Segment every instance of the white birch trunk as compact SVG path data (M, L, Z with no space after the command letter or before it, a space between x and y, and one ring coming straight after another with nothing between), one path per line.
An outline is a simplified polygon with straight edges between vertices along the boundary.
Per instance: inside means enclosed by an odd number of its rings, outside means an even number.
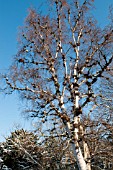
M77 147L77 150L75 144L72 144L73 152L75 152L74 155L76 154L77 165L78 165L79 170L87 170L86 162L84 160L80 147Z
M77 141L78 137L78 128L75 128L75 137L74 137L76 141L73 143L71 143L74 156L75 156L79 170L88 170L86 164L86 162L85 161L82 153L78 143ZM65 122L66 133L67 131L70 137L71 137L71 133L70 126L71 128L70 122ZM75 117L76 120L79 124L80 119L79 121L78 117ZM63 110L65 108L63 104L62 107ZM62 97L61 99L63 99Z
M83 142L84 154L84 158L87 162L87 170L91 170L91 162L90 157L91 159L89 149L87 144L84 140Z
M86 161L87 170L91 170L91 158L89 148L87 143L83 138L83 143L82 141L83 145L84 156L84 160ZM82 125L80 125L79 130L82 136L84 136L85 132L85 130L84 130Z
M79 130L78 128L74 128L74 139L76 140L72 141L71 146L72 144L73 153L76 159L79 170L87 170L86 162L85 161L82 153L78 143L78 130ZM64 99L65 85L64 85L62 93L60 100L61 106L62 111L65 113L65 107L63 101ZM77 48L76 49L77 58L76 63L74 69L74 74L76 77L77 73L77 67L79 59L79 47ZM66 130L68 133L71 139L71 137L70 122L65 122L64 125L65 123ZM76 95L76 100L75 98L74 104L76 108L79 108L79 95ZM78 125L80 121L80 116L75 116L74 119L74 124L77 124ZM66 59L62 62L64 62L65 70L65 80L67 77L67 68ZM78 94L78 90L79 89L75 90L75 94ZM73 38L76 45L76 41L74 37L74 33L73 36ZM74 78L76 83L77 83L77 82L76 78ZM60 42L60 46L62 46L61 44L61 40ZM62 47L61 49L61 55L62 53ZM60 17L59 20L60 21ZM60 22L59 23L60 26Z
M76 155L77 164L79 169L80 170L87 170L86 162L85 161L82 153L78 143L79 138L78 134L79 130L80 116L80 115L77 116L76 114L74 117L74 123L76 126L74 130L74 134L75 144L72 144L74 155ZM77 76L78 76L77 73L77 67L79 59L79 48L80 47L76 48L76 61L74 71L74 75ZM75 99L74 104L77 110L78 108L79 110L79 96L78 89L76 89L75 92ZM75 77L75 83L77 83L77 79Z
M73 153L76 159L79 170L88 170L86 164L86 163L82 154L80 147L79 148L78 142L73 143L71 144L72 146ZM70 128L70 124L69 121L67 125L66 123L66 131L67 131L69 135L71 135Z

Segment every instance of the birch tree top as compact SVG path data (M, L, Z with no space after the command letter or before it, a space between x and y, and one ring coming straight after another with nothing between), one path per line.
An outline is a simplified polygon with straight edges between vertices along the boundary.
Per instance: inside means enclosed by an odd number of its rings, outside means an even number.
M53 9L50 15L42 16L35 11L34 9L30 9L28 17L26 18L25 25L21 30L21 34L19 38L19 49L17 55L16 55L10 71L10 80L7 75L6 79L7 85L13 90L17 90L21 91L22 97L32 102L34 110L30 111L38 116L44 111L48 114L52 111L53 112L58 112L58 117L61 117L60 113L62 109L61 108L62 106L65 107L65 111L63 110L65 116L72 116L76 111L76 107L80 109L77 114L79 115L85 106L87 106L89 103L96 102L95 98L97 94L96 90L94 90L94 86L97 84L100 77L103 78L106 72L110 71L110 65L112 61L112 40L113 36L112 23L112 17L111 22L108 26L103 29L99 28L95 20L91 16L89 12L91 10L93 1L73 1L67 1L55 1L53 5ZM79 106L76 106L76 100L76 96L79 96Z

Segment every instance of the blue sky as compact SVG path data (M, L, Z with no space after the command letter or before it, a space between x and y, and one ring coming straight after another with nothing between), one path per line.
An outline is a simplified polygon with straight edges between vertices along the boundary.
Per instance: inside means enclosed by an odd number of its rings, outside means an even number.
M3 72L9 68L7 67L11 64L12 60L14 54L16 54L17 48L17 39L18 27L23 25L24 20L27 15L28 10L27 9L32 6L33 6L38 9L38 5L39 6L46 0L0 0L0 72ZM3 139L3 136L5 136L9 134L9 132L13 130L15 126L19 124L21 127L30 129L31 127L31 122L25 121L21 114L22 109L17 95L15 94L8 96L6 96L2 94L0 94L0 141L4 140ZM113 0L95 0L95 4L96 8L93 12L93 14L98 20L99 21L99 25L103 27L104 26L106 25L108 21L107 17L108 13L108 8L110 4L113 4ZM43 10L45 11L45 7Z

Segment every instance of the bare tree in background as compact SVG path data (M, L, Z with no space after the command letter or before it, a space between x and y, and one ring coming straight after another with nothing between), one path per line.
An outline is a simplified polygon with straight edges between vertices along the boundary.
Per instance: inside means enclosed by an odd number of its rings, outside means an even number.
M42 144L39 137L33 133L22 129L18 130L13 131L15 132L11 132L10 136L7 137L4 142L0 143L0 162L1 170L28 170L62 170L71 170L75 169L75 163L76 161L74 157L73 158L72 149L70 152L69 146L69 142L63 139L59 138L55 138L51 135L46 141L45 140L42 146Z
M96 21L91 17L90 12L93 6L93 0L86 0L82 1L78 0L56 0L52 2L52 9L51 13L44 16L32 9L30 10L25 22L25 26L21 29L21 34L19 40L19 49L10 69L10 73L4 76L6 83L6 89L10 89L10 91L19 91L21 98L29 102L26 111L32 117L37 117L43 124L43 129L47 135L48 134L57 129L65 129L65 134L72 147L73 153L76 159L79 170L90 170L91 168L90 153L88 145L84 139L85 131L83 127L85 122L81 122L81 116L87 117L90 116L94 121L96 115L101 112L101 101L103 99L103 93L101 93L99 88L102 84L104 80L109 81L106 77L107 72L109 72L112 67L113 51L112 44L113 46L113 20L111 17L111 23L103 29L98 26ZM83 154L83 148L81 151L81 144L84 149L84 157ZM107 100L110 96L104 96Z

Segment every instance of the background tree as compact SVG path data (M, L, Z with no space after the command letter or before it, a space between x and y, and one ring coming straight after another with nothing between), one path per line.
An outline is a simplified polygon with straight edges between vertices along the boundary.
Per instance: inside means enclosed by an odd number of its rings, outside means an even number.
M86 0L82 1L78 0L55 0L57 1L52 1L53 9L50 14L44 16L32 9L30 10L25 22L25 26L21 29L21 34L19 40L19 49L17 54L14 59L8 75L4 76L6 83L6 89L13 91L18 90L22 98L28 102L28 107L25 111L32 117L37 117L39 123L40 119L43 124L43 130L46 134L50 134L56 129L61 129L65 130L68 140L71 144L73 153L76 159L79 170L91 170L90 161L90 155L88 145L84 140L84 136L85 132L82 123L81 115L87 118L89 116L88 112L92 113L89 120L94 120L96 116L102 117L103 113L103 110L101 106L101 102L103 98L102 93L96 88L100 86L101 79L106 81L106 74L112 66L113 40L112 17L111 19L111 23L103 29L99 28L96 21L90 16L90 9L92 9L93 1ZM83 149L85 145L84 153L86 157L83 156ZM108 99L110 96L104 96ZM96 113L98 109L99 115Z
M112 142L112 131L113 127L110 119L105 121L104 121L101 119L92 120L87 118L84 118L84 123L83 127L85 124L85 132L86 132L84 136L84 141L88 144L91 158L91 162L92 168L94 170L102 169L107 170L107 169L111 170L113 167L113 163L112 165L113 160L112 151L113 153ZM112 121L113 123L113 120Z
M69 143L68 143L63 139L59 137L60 138L54 138L52 135L43 142L33 133L21 129L13 132L12 131L10 136L6 138L6 141L1 143L0 146L0 156L2 161L1 162L1 169L5 169L4 168L5 165L9 170L17 169L22 170L26 169L31 170L36 170L40 169L45 170L57 170L55 169L61 170L59 169L66 170L70 170L74 169L75 164L76 160L75 160L71 150L69 148Z
M43 169L42 160L43 149L37 145L37 136L30 132L24 131L26 130L20 129L22 130L17 130L14 132L12 132L10 137L6 138L6 141L1 144L0 147L0 155L3 160L4 163L8 168L20 170L27 169L31 169L35 170L36 169Z

